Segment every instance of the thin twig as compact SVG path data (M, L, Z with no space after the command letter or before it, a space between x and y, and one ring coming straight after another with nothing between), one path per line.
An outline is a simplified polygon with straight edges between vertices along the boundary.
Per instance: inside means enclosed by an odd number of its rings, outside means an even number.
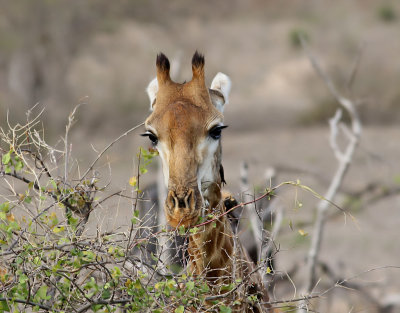
M141 123L133 127L118 137L109 144L100 152L96 158L85 172L81 177L79 180L80 183L88 174L93 168L94 166L98 161L104 154L109 148L110 148L117 142L127 135L140 127L144 125L144 122Z
M339 164L324 198L332 202L348 170L361 135L361 123L354 103L350 100L342 96L337 90L331 79L322 69L318 61L309 48L304 38L301 38L302 45L312 65L317 73L325 83L331 93L340 104L348 113L351 119L352 130L352 135L344 152L340 150L336 142L338 131L338 125L342 112L338 110L330 122L331 130L331 147L337 159ZM321 200L317 206L317 218L314 227L310 249L308 254L307 265L307 271L308 279L305 285L305 291L309 293L312 291L316 282L316 265L318 261L318 257L321 247L324 228L328 206L327 202Z

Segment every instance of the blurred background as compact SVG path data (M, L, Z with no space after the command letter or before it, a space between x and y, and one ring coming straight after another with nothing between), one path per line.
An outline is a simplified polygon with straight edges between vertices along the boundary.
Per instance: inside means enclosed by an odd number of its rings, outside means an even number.
M26 112L37 103L36 111L46 108L41 118L48 143L54 145L60 144L70 112L80 103L75 124L70 133L73 157L80 161L83 168L92 161L103 147L129 128L143 121L148 114L149 104L145 89L155 74L155 59L158 52L163 51L172 61L175 81L181 82L191 79L190 59L196 49L205 54L207 83L220 71L230 76L233 84L229 105L225 109L228 128L224 133L224 165L228 187L240 198L239 165L247 161L251 191L266 188L264 172L272 167L276 173L276 183L297 179L324 195L338 164L329 146L329 120L338 107L338 103L315 72L301 45L299 36L303 36L324 69L342 94L355 100L363 125L362 139L350 169L335 201L352 212L357 222L346 220L332 208L332 216L327 223L321 259L344 278L383 266L400 265L399 225L400 139L400 1L347 0L249 1L215 1L105 0L91 1L31 0L0 1L0 125L5 128L7 112L10 123L23 123L26 119ZM277 241L280 246L276 266L283 272L288 272L305 259L311 236L299 236L298 229L311 233L316 199L305 193L290 188L277 194L286 214ZM375 301L388 301L387 312L400 312L386 297L400 295L400 270L386 269L364 274L357 278L357 283L367 290L344 291L334 306L319 307L320 312L384 312ZM135 132L114 146L104 161L112 168L111 188L116 190L127 187L129 179L135 171L136 154L139 146L147 146L147 141ZM143 179L144 185L156 181L156 166ZM119 208L117 215L123 224L130 208ZM358 55L360 61L354 81L348 81ZM115 221L115 212L103 211L102 218ZM295 196L304 204L300 209L295 204Z

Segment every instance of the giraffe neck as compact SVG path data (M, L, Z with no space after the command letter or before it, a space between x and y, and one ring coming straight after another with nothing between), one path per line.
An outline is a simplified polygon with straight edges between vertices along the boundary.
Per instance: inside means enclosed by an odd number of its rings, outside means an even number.
M226 283L230 281L232 277L232 267L233 263L231 259L234 251L234 245L231 228L227 220L224 216L219 219L209 224L205 225L203 229L199 230L197 234L194 234L189 237L189 244L188 248L193 274L198 275L205 275L208 281L220 284L221 282Z
M229 283L232 279L232 275L234 248L233 232L229 221L225 215L220 217L211 223L204 225L196 234L192 234L189 238L189 243L188 250L190 258L191 268L194 275L205 275L208 281L217 285ZM211 214L214 216L220 216L224 209L222 204L220 187L221 181L218 172L218 182L208 188L207 199L209 204L205 211L205 216ZM220 168L219 156L215 158L214 169Z
M238 276L233 274L234 243L233 234L229 220L224 215L213 222L205 225L195 234L190 235L189 240L188 251L190 259L190 267L194 275L205 275L206 279L213 285L218 286L232 282ZM208 204L204 213L204 218L211 214L214 216L220 216L224 209L222 202L221 189L221 183L223 180L223 172L221 172L221 158L222 150L220 144L212 162L213 183L208 186L207 190L203 195Z
M254 295L265 303L270 300L266 291L263 287L259 273L253 271L254 265L249 258L240 243L234 241L234 236L229 219L225 215L219 216L224 212L225 208L222 203L221 188L221 182L223 179L223 172L220 171L221 165L221 146L214 159L213 165L215 181L213 185L209 187L205 198L208 202L208 206L205 210L205 216L212 214L220 217L211 223L205 225L195 234L191 234L189 237L188 251L190 260L189 269L194 275L204 277L207 281L209 286L214 294L224 293L228 289L221 289L222 286L234 283L238 278L242 279L246 276L248 280L244 292L245 295L249 294ZM253 306L243 302L232 307L232 312L263 312L260 305ZM235 299L236 294L233 294L223 300L227 303ZM271 308L268 304L264 307Z

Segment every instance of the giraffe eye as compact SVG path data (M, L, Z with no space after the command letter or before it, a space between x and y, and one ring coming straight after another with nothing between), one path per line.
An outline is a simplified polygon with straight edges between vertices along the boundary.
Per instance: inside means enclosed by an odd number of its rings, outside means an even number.
M217 140L221 138L221 133L222 129L223 129L229 126L223 125L218 125L214 127L209 131L209 135L212 139Z
M149 138L151 142L154 146L157 145L158 141L158 140L157 136L152 133L153 132L147 131L144 133L140 135L146 137L148 137Z

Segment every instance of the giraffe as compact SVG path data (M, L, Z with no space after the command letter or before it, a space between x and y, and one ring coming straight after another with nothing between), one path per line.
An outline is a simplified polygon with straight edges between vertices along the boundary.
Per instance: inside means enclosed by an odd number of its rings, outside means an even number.
M235 238L229 221L225 215L220 216L225 209L220 187L224 181L223 168L221 164L221 134L223 129L227 127L223 122L223 110L228 101L231 84L229 77L222 73L218 73L213 80L210 89L206 87L204 71L204 56L196 51L192 59L192 80L181 84L171 81L169 60L163 53L158 54L156 62L157 76L148 84L147 91L150 101L151 113L145 122L146 132L142 135L148 137L154 148L158 150L161 159L165 183L168 189L164 209L168 223L174 228L181 226L190 227L199 224L199 218L211 215L220 217L213 222L202 226L200 231L189 235L188 249L189 259L188 269L195 275L205 278L213 295L220 295L227 292L221 286L236 283L238 278L246 282L239 288L221 299L232 308L232 312L273 312L271 307L267 304L269 300L267 293L261 282L260 276L241 245ZM255 296L260 300L253 304L247 300L248 293ZM240 300L233 305L233 300Z

